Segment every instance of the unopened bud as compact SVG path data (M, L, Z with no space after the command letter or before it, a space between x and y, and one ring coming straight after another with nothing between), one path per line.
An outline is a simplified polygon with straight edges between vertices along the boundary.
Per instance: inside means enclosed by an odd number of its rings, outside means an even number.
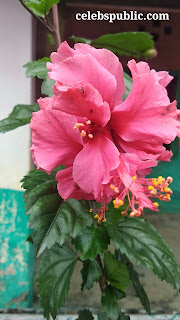
M149 50L145 51L143 55L145 59L151 59L157 56L158 53L156 49L152 48L153 49L147 49Z

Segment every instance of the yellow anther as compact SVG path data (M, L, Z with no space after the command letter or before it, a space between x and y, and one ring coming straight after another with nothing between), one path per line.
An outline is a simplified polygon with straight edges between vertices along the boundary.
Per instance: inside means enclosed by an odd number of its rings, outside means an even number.
M126 211L122 211L121 213L123 216L127 216L127 212Z
M170 201L171 200L170 195L166 195L163 199L165 201Z
M157 196L157 192L154 188L154 190L150 191L150 194L155 196L156 194Z
M118 209L119 207L123 205L123 201L116 198L117 199L113 200L113 202L114 208Z
M159 203L157 202L155 202L153 203L156 208L160 207L159 206Z
M96 214L94 217L96 219L100 217Z
M166 187L165 189L164 187L164 192L168 193L172 191L170 188Z
M141 216L141 212L137 210L134 210L134 215L137 217Z
M89 209L90 214L93 210L91 209Z
M173 178L169 176L168 175L167 179L166 179L169 184L173 182Z
M119 193L119 189L116 187L115 186L114 191L115 193Z
M88 134L88 136L91 140L93 138L93 134Z
M148 186L148 190L150 191L155 190L153 186Z
M80 127L84 127L84 124L82 123L76 123L75 126L77 126L79 128Z
M114 190L115 188L116 187L112 184L110 184L110 189Z
M86 133L83 129L81 132L81 136L84 137L86 136Z
M133 181L137 180L137 178L138 177L134 176L132 177Z
M103 222L106 222L106 218L105 219L104 217Z
M160 200L165 201L170 201L171 199L169 194L165 194L167 195L160 195L159 198Z
M158 185L158 182L156 178L152 178L152 182L155 187Z
M135 216L135 212L133 210L129 215L130 217L134 217Z
M164 179L161 175L160 177L159 175L158 180L165 181L165 177Z
M89 120L85 122L87 123L85 124L90 125L91 124L91 120Z
M84 124L82 123L76 123L73 128L75 130L79 128L80 127L84 127Z

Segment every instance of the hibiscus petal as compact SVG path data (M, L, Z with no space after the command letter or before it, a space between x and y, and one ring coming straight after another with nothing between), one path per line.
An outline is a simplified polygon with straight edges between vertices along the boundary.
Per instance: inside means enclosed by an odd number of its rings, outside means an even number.
M96 199L99 199L101 196L101 184L105 184L109 183L110 179L110 171L116 168L119 164L119 153L117 149L111 140L109 140L106 136L99 132L94 137L91 141L85 144L82 150L76 157L74 161L73 168L73 177L75 182L79 185L81 189L88 193L93 193Z
M82 54L78 54L74 56L66 59L57 64L52 65L47 64L48 69L52 70L48 74L50 78L64 84L71 86L76 83L80 81L86 81L91 84L94 88L98 90L102 97L104 101L110 102L116 90L117 85L115 77L106 69L101 65L91 56L88 54L86 55Z
M166 150L157 158L157 160L162 161L170 161L173 154L172 151Z
M121 159L123 159L124 163L126 163L128 166L130 170L130 175L133 176L137 174L139 178L140 176L142 177L150 173L151 171L151 167L153 167L157 166L158 162L155 160L148 160L144 161L140 160L136 154L132 154L124 153L125 154L121 154Z
M55 65L55 63L57 64L61 62L63 60L70 57L74 56L76 54L75 50L74 50L70 47L66 41L65 41L61 43L61 44L57 50L57 52L55 52L51 53L50 58L51 56L51 60ZM51 70L52 67L53 69L53 64L49 63L47 65L49 70Z
M61 87L57 82L54 89L56 96L56 101L53 108L54 109L63 111L67 113L82 117L85 117L100 126L105 126L110 118L110 111L109 106L107 102L103 102L102 98L98 91L91 85L84 81L83 81L76 84L72 87Z
M39 98L37 101L41 110L48 109L52 109L52 108L54 104L56 99L55 96L50 97L52 98L47 97L43 98Z
M163 86L166 87L173 79L173 77L169 75L169 73L165 71L161 71L157 72L157 74L159 79L159 83ZM156 72L155 69L154 72Z
M79 187L74 181L72 175L72 167L59 171L56 175L56 179L58 182L57 189L58 187L58 192L63 199L65 200L69 198L74 198L78 200L82 199L89 200L93 200L94 198L92 194L87 194L82 190Z
M139 74L137 75L148 73L150 72L150 68L148 64L149 63L143 62L145 61L141 61L137 63L136 62L133 58L132 60L128 61L128 66L132 73Z
M127 109L127 111L118 111L113 112L111 123L112 128L116 131L123 140L128 141L142 140L146 142L155 143L163 143L168 144L172 142L175 138L177 134L176 108L176 100L167 106L158 107L154 107L152 100L152 108L144 109L139 96L139 104L138 101L138 93L137 96L137 101L133 96L133 100L127 98L122 105L122 109ZM139 105L139 111L135 112L136 105Z
M176 101L170 104L166 89L162 86L154 79L154 75L151 73L141 74L139 75L132 71L133 77L133 86L131 92L125 101L114 109L112 113L111 126L119 135L124 141L131 141L140 140L151 143L165 143L167 144L174 140L177 134L177 122L176 120L177 116Z
M32 146L31 150L36 163L39 168L41 168L49 173L58 166L62 164L66 166L72 165L74 159L77 154L82 148L82 144L81 137L77 131L76 133L73 129L74 123L77 121L75 116L67 115L60 111L48 109L49 110L43 110L33 113L30 126L33 131L32 134Z
M169 73L165 71L161 71L157 72L153 69L151 71L148 63L141 61L137 63L135 63L137 62L133 59L128 62L128 66L133 73L138 75L142 74L149 73L153 74L155 81L158 81L161 86L165 87L172 81L173 77L169 75Z
M133 154L135 153L138 157L139 159L144 160L150 159L159 160L159 157L163 155L166 153L165 157L163 156L164 160L163 161L169 161L172 154L167 154L166 152L166 148L161 144L153 141L152 143L146 141L142 139L143 140L137 140L132 142L128 141L128 142L123 140L123 139L116 135L116 137L118 149L121 149L121 152L131 153ZM118 147L120 146L121 148Z
M122 96L126 90L123 78L123 68L119 60L115 54L110 51L106 49L97 49L91 46L86 44L79 43L74 45L75 51L85 54L89 53L91 55L106 69L113 75L115 76L117 82L117 86L116 91L113 96L110 104L112 109L117 105L122 102Z
M133 181L131 176L130 175L127 170L127 168L122 158L120 156L120 164L117 170L120 177L124 185L135 197L139 202L139 205L147 208L152 209L154 208L153 205L152 201L147 197L143 190L143 188L137 181Z

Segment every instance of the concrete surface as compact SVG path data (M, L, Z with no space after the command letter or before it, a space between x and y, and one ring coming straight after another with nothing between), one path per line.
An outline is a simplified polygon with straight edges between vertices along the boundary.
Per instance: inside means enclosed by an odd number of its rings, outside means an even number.
M180 320L180 315L169 315L171 314L165 315L160 315L162 314L149 316L145 315L138 315L130 314L130 316L131 320ZM0 320L43 320L43 316L42 315L24 314L0 314ZM77 315L59 315L57 318L57 320L75 320L77 319ZM97 316L95 315L94 314L94 319L97 320Z

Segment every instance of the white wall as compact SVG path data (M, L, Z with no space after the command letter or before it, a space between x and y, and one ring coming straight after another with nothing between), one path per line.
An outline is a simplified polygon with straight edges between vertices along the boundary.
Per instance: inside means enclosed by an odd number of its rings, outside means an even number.
M32 20L31 16L21 5L18 0L0 0L0 119L6 118L16 104L28 104L32 103L31 94L31 80L26 78L25 73L25 69L21 66L32 59ZM29 171L30 165L30 154L29 150L30 144L30 134L29 125L27 125L5 134L0 134L0 188L20 189L20 184L19 182L25 174Z

